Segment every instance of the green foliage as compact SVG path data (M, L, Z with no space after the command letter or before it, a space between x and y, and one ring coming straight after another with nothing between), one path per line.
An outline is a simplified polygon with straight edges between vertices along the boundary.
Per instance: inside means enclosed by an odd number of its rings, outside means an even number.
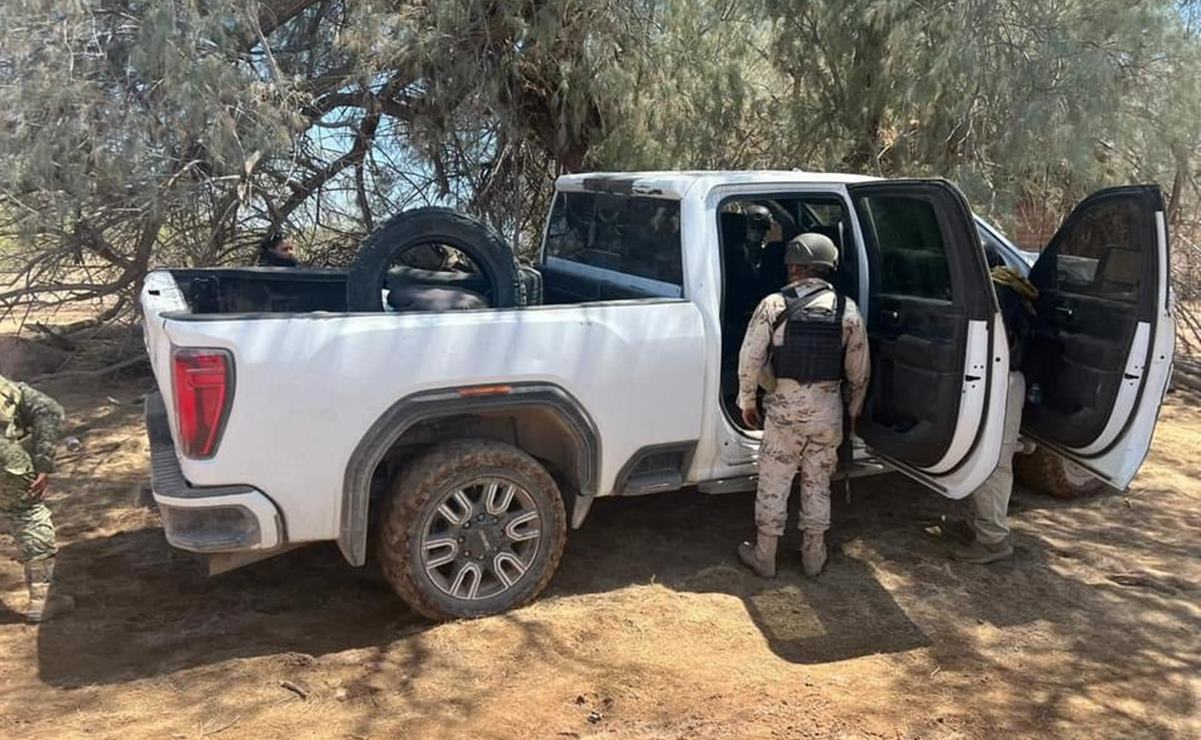
M1201 120L1184 112L1185 99L1197 105L1198 38L1183 25L1175 3L1115 0L1033 3L1011 0L917 3L894 0L853 0L849 2L795 2L765 0L764 9L773 20L775 63L793 82L798 102L792 109L794 129L814 144L804 154L815 165L882 174L938 174L958 180L977 206L1013 222L1016 208L1033 199L1044 203L1049 187L1054 193L1052 209L1058 214L1085 192L1105 184L1159 176L1174 147L1197 152Z
M1046 232L1081 194L1108 183L1155 180L1165 185L1178 242L1197 234L1201 140L1201 46L1198 3L1166 0L970 0L915 3L910 0L358 0L8 0L0 5L0 163L0 270L18 275L20 287L0 292L0 309L52 295L70 300L133 294L146 270L157 264L220 264L248 260L263 228L283 223L313 258L343 261L378 220L413 204L448 203L485 215L520 245L535 241L555 175L590 169L802 167L895 175L943 175L959 182L978 209L1016 230Z

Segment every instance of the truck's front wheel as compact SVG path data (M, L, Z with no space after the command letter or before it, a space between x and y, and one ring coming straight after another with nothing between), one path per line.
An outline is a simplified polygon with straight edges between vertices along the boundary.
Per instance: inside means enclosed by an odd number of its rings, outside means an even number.
M528 454L508 444L491 440L462 440L440 445L413 462L395 479L384 508L378 553L384 574L399 595L418 613L435 620L482 616L498 613L528 603L544 589L558 565L566 538L566 516L559 490L549 473Z

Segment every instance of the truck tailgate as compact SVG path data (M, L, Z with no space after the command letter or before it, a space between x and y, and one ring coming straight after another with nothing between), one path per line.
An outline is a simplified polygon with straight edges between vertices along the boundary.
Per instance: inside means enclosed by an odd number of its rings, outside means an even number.
M165 331L163 316L167 314L189 313L190 309L173 276L167 271L155 271L147 275L141 294L141 302L144 318L143 326L144 340L151 367L168 409L173 409L171 374L171 342Z

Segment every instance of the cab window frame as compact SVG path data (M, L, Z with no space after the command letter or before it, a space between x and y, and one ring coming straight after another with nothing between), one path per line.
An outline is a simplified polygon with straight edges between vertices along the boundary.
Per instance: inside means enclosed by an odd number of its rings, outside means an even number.
M642 290L659 298L682 299L688 294L682 219L682 204L681 199L642 194L617 193L585 190L560 190L555 193L540 249L541 263L555 266L580 275L591 274ZM649 231L634 236L622 234L616 238L616 243L625 248L622 252L608 251L618 259L614 264L605 264L580 258L584 252L607 252L596 248L596 214L599 206L622 201L622 219L632 203L659 209L647 222L647 227L656 219L660 220L659 228L674 228L674 244L667 244L669 275L645 269L632 270L628 259L633 253L633 249L653 242L657 232ZM563 236L555 233L556 221L567 207L569 198L592 198L587 245L574 252L565 251L555 241ZM634 263L634 268L642 268L642 264ZM675 256L673 265L670 255L673 251Z

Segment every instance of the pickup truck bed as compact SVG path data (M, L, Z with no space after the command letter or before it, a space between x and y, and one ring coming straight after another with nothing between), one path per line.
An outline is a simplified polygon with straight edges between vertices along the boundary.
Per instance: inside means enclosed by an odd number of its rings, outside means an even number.
M170 272L191 313L199 315L273 313L346 312L346 271L337 269L272 267L209 269L174 269Z
M144 291L147 336L155 372L171 409L172 347L205 347L232 352L236 380L219 447L213 459L181 459L184 476L195 486L249 484L289 513L285 518L289 542L337 539L354 562L364 559L366 487L349 494L349 471L364 462L355 455L380 419L420 401L428 393L443 394L500 383L529 395L537 389L555 389L565 413L584 418L596 439L594 459L569 467L590 470L587 479L572 486L588 497L614 492L622 467L643 449L665 443L696 444L701 424L705 361L705 328L695 304L679 299L672 300L435 313L355 314L320 311L304 313L194 314L172 271L152 273ZM222 285L298 298L301 290L314 282L327 288L340 278L336 273L311 273L294 282L255 270L242 277L232 270ZM577 451L562 452L560 431L539 435L534 419L514 422L513 435L526 438L545 459L575 458ZM361 526L349 528L349 510L362 508ZM234 294L227 302L247 306L246 297ZM198 273L182 271L194 287Z

